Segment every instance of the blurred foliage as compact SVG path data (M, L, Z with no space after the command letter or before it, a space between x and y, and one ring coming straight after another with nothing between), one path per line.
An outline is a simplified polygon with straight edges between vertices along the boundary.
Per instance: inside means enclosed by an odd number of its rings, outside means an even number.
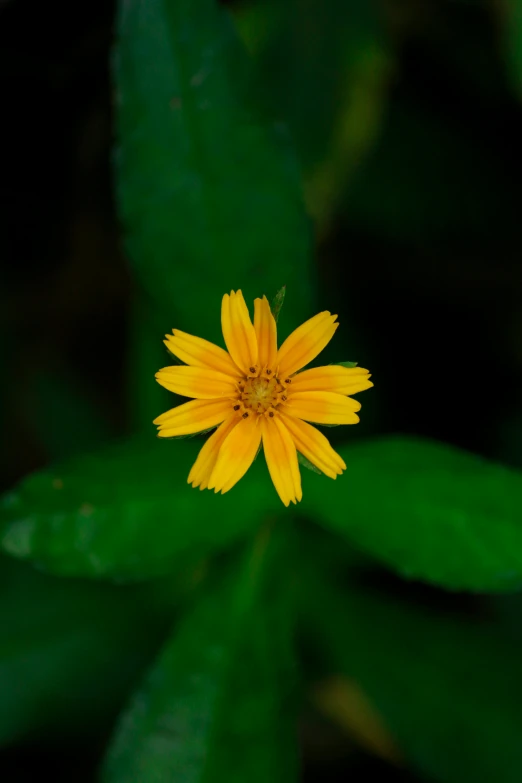
M514 783L522 777L520 680L522 552L521 404L522 352L520 197L522 111L522 11L518 0L234 0L128 0L73 8L63 1L5 0L0 6L6 164L2 182L2 358L3 497L0 502L0 774L3 780L64 779L130 783L364 779ZM278 326L283 335L323 307L339 313L341 327L324 360L356 359L375 379L358 428L327 430L348 468L336 482L303 470L304 500L292 513L280 506L261 457L235 489L222 497L188 488L186 478L203 438L158 442L150 422L173 401L152 379L166 358L161 336L174 327L219 341L219 300L226 290L242 287L248 300L264 293L271 299L286 285Z

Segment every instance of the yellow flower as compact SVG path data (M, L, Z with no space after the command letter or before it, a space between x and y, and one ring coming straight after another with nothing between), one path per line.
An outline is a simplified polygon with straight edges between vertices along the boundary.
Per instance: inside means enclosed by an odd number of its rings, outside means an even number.
M242 292L238 291L223 295L221 316L222 330L228 352L210 342L175 329L164 341L170 352L186 365L165 367L156 374L157 381L168 390L193 399L170 410L155 419L161 437L173 437L191 434L218 427L203 446L188 476L188 482L194 487L213 489L225 493L241 479L252 463L262 443L269 471L276 490L285 506L302 499L301 482L297 451L333 480L346 468L344 461L333 449L325 436L307 422L331 425L358 423L360 403L347 395L373 387L368 370L332 365L300 371L324 349L337 330L336 316L325 310L302 324L277 348L276 323L266 297L255 300L253 325Z

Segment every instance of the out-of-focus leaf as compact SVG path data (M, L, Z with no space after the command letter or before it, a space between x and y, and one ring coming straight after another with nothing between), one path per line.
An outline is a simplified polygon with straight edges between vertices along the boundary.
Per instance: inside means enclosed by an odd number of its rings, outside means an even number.
M292 708L292 690L295 674L291 647L292 607L288 564L291 560L286 541L289 532L287 526L282 533L271 534L265 529L261 530L244 566L219 586L212 585L175 633L121 721L106 763L103 779L105 783L175 783L245 783L290 782L296 779L295 717Z
M237 14L238 28L256 59L258 89L288 123L304 167L307 204L321 235L327 229L347 181L373 144L379 129L391 70L388 50L378 6L365 0L327 0L310 4L304 0L262 0L245 5L240 4Z
M351 679L334 675L321 681L312 691L311 698L321 713L332 720L340 727L363 748L393 764L401 763L402 759L395 743L381 717L357 682Z
M302 203L298 170L281 127L270 127L251 105L254 93L249 77L249 62L225 10L214 0L129 0L119 3L115 68L118 144L116 155L118 198L127 238L127 251L137 278L164 317L166 330L174 326L215 340L218 334L220 298L226 290L242 288L247 299L265 293L270 296L285 282L294 293L282 319L289 324L310 315L309 250L310 234Z
M128 408L132 432L142 431L152 436L154 432L152 421L162 412L172 406L172 395L155 381L155 373L162 367L175 361L163 343L164 328L161 320L147 297L135 293L131 307L126 367L127 372L126 385L129 403Z
M282 511L263 460L257 460L244 478L225 496L193 490L186 483L186 475L202 443L199 439L168 442L138 439L30 476L3 498L0 510L3 549L18 557L33 559L55 573L83 576L117 575L123 578L145 578L170 572L180 557L201 555L224 548L254 529L268 515ZM388 438L338 448L347 465L346 474L326 486L320 476L303 476L304 498L299 510L342 534L363 550L401 574L450 588L480 591L510 590L522 583L522 528L518 514L522 499L522 476L512 470L442 444L406 438Z
M1 544L4 549L16 557L34 560L53 573L90 577L117 576L121 578L140 579L171 573L179 558L184 559L188 554L201 555L228 545L255 528L266 515L281 510L280 502L269 480L266 465L255 464L248 473L249 481L244 480L221 498L210 491L193 490L187 483L188 473L205 439L198 438L178 441L163 441L153 437L135 439L39 472L23 480L19 486L5 496L0 503Z
M108 423L100 412L100 407L96 405L82 387L64 373L51 375L38 375L33 381L34 398L29 408L29 414L33 425L45 446L50 459L54 460L65 459L81 452L99 447L110 439L111 433Z
M450 588L485 592L509 590L522 584L522 474L447 445L418 439L394 437L366 442L338 449L347 465L346 473L330 484L327 491L320 480L311 476L304 490L303 511L309 510L321 523L342 533L363 549L401 574Z
M502 14L502 20L505 32L505 45L506 61L510 78L514 88L520 97L522 97L522 5L519 0L503 0L503 2L497 4L499 12Z
M154 587L118 587L73 581L66 584L61 580L39 573L27 565L2 557L0 563L0 745L35 737L60 739L80 733L98 734L108 731L136 678L150 661L168 631L172 611Z
M344 209L352 225L388 240L416 242L424 247L428 241L441 240L468 232L490 239L492 225L499 225L510 231L517 208L510 197L506 173L479 139L470 138L469 132L462 132L443 118L435 117L413 103L397 98L387 112L378 141L350 181L344 193Z
M522 754L520 742L522 676L520 669L522 638L516 639L493 610L487 617L472 617L464 613L445 612L432 606L414 605L398 598L353 585L341 593L325 587L323 577L321 586L309 593L306 611L315 642L322 649L323 664L335 675L342 674L358 682L383 720L405 758L420 774L443 783L459 783L463 781L517 783L522 777Z

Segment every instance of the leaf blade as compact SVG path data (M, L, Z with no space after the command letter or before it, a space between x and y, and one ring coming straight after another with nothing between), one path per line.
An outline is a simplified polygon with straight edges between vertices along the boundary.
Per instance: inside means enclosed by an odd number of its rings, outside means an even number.
M346 536L361 548L407 578L415 578L455 590L490 591L510 591L522 584L522 526L519 521L519 509L522 502L522 476L514 471L453 447L432 441L412 438L389 437L338 448L348 467L344 476L330 486L328 499L317 482L310 482L306 489L306 505L322 524Z
M246 479L224 496L192 489L187 483L189 469L203 443L202 439L165 443L156 438L138 436L127 441L49 468L29 476L0 501L0 543L5 552L22 559L36 560L39 565L56 574L97 578L109 576L124 579L145 579L168 574L187 557L201 557L231 544L254 529L266 515L280 510L275 492L267 492L268 476L259 464L252 466Z
M291 741L293 730L287 714L281 711L281 683L289 680L279 672L280 657L286 662L289 628L288 605L284 598L278 603L272 599L274 560L269 552L270 577L267 581L268 567L265 561L267 543L262 541L260 554L257 540L243 570L217 585L213 584L185 619L133 701L118 729L104 768L103 783L137 783L142 780L187 783L216 783L222 780L239 783L245 780L283 782L295 779L295 750Z
M251 103L248 61L225 11L211 0L184 0L168 4L159 0L120 2L113 73L118 94L117 111L118 143L116 165L120 211L127 233L127 250L137 279L166 315L174 309L181 329L216 338L219 297L227 290L242 287L249 298L277 288L282 275L295 293L287 315L297 320L310 312L311 288L308 282L310 254L310 233L304 213L297 167L281 129L269 125ZM182 257L183 263L174 265L174 259Z

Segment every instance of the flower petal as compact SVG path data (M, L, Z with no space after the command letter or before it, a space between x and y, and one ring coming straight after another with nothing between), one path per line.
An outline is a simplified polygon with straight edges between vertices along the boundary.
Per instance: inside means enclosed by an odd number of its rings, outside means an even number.
M153 423L159 426L158 437L173 437L197 433L214 427L221 423L231 412L231 400L193 400L178 406L157 417Z
M170 391L183 396L199 399L217 399L223 397L233 397L237 390L236 381L228 375L206 368L186 366L170 366L160 370L155 376L158 383Z
M239 481L251 465L257 453L261 440L261 431L258 417L253 415L245 419L240 419L237 424L226 437L219 451L217 459L208 484L208 488L225 493Z
M261 421L264 452L269 472L277 492L284 505L288 507L291 502L295 503L302 499L301 480L298 462L296 448L290 432L279 418L267 419L263 417Z
M258 298L254 300L254 326L258 347L258 361L261 368L268 366L270 369L274 367L277 351L277 329L275 320L273 316L266 295L261 299Z
M305 322L290 334L280 347L276 359L276 363L279 367L279 376L283 379L310 363L324 348L332 338L339 324L334 322L338 315L331 315L328 311L324 311Z
M224 421L212 435L207 440L201 449L195 462L191 469L187 480L194 488L199 487L201 491L206 488L217 459L219 450L224 440L232 429L241 421L235 414Z
M330 391L347 395L354 394L372 387L373 383L369 380L370 376L368 370L359 367L349 368L337 365L329 365L305 370L292 377L292 391Z
M209 368L236 377L240 377L241 373L229 354L222 348L202 338L174 329L172 335L167 334L164 342L170 352L180 360L191 366Z
M258 356L258 349L256 336L242 292L238 290L237 292L231 291L231 295L225 294L222 301L222 331L227 348L233 360L244 373L248 372L250 366L257 364Z
M341 457L332 447L326 437L313 426L299 419L281 413L281 418L293 438L296 448L301 454L326 475L334 479L346 469L346 465Z
M333 392L321 391L314 392L308 391L288 394L288 401L285 405L283 412L294 417L321 424L353 424L359 422L359 418L355 412L361 409L361 404L356 400Z

